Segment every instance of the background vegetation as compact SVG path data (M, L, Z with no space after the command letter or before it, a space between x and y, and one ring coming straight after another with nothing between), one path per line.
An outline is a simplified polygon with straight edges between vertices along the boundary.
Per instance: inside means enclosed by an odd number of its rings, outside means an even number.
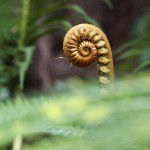
M146 150L150 149L150 123L149 119L150 103L149 105L150 94L149 90L150 86L149 74L150 58L150 48L149 44L150 38L150 21L149 0L140 1L128 0L124 1L114 0L98 0L92 1L54 0L0 0L0 31L0 150L47 150L51 149L68 150L84 149L91 150L95 149L112 150ZM62 59L62 49L63 37L66 31L75 24L85 22L94 24L102 28L107 34L113 49L116 79L115 84L115 94L100 95L97 78L96 64L88 68L83 70L73 66L70 69L70 65L66 60Z

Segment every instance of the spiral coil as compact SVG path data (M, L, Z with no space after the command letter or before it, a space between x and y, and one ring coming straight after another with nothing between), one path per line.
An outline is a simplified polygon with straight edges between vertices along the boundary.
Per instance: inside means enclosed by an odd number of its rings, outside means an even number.
M113 82L114 78L113 61L111 49L108 41L105 34L97 27L93 25L89 24L80 24L73 27L73 28L68 31L64 39L63 47L64 51L64 54L66 57L71 63L80 67L86 67L92 64L93 63L97 60L98 60L98 68L99 80L103 85L107 85Z

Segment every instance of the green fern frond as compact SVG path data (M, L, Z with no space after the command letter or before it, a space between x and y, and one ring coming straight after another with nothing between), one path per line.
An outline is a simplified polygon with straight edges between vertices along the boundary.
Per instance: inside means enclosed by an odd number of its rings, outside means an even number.
M135 72L138 70L146 69L146 67L148 68L148 63L147 62L149 61L150 57L149 53L150 51L149 46L150 36L150 32L149 28L150 24L150 15L149 11L146 11L142 16L137 19L133 25L129 33L131 38L130 41L120 47L114 51L114 57L116 57L116 61L124 61L124 63L121 63L121 68L127 68L128 70L126 71L129 71L129 68ZM132 65L128 65L131 61L132 63ZM146 62L147 66L145 64ZM142 67L143 66L145 67Z
M148 148L149 138L150 132L149 127L150 123L149 119L150 107L149 98L150 100L150 95L149 91L150 83L148 78L139 77L136 79L129 78L123 82L119 80L116 84L116 95L102 96L98 94L98 87L92 85L82 84L79 87L71 84L66 84L66 93L62 94L53 94L53 96L44 96L28 98L16 98L15 103L9 101L5 103L0 103L0 145L6 144L14 139L16 135L22 135L23 140L31 135L44 134L44 133L57 136L52 140L48 140L45 142L44 136L39 143L38 141L35 145L30 144L24 149L48 149L49 146L55 150L64 147L68 149L72 148L73 150L85 148L91 150L99 148L105 150L111 148L117 150L134 147L140 149L142 144L145 144L144 148ZM56 138L56 145L55 143Z

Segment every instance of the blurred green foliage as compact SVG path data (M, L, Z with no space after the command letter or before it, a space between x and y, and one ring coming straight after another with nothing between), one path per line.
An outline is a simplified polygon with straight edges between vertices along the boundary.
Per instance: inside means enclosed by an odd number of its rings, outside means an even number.
M139 71L146 69L149 69L150 65L150 44L149 46L150 38L150 11L146 11L143 15L136 20L134 22L130 30L129 31L129 37L130 37L129 41L114 51L114 57L118 65L116 69L117 69L117 73L120 69L122 71L118 72L124 74L125 72L129 72L136 73Z
M149 73L145 74L137 75L137 79L130 76L123 80L116 81L116 93L112 95L100 95L98 86L95 86L96 82L95 81L85 82L73 79L64 84L63 82L57 83L55 89L51 95L45 94L39 96L25 97L16 97L15 102L9 101L0 104L0 149L5 150L9 147L13 147L17 143L19 143L20 150L48 150L51 148L54 150L75 150L86 149L91 150L95 149L112 150L124 150L129 149L142 150L146 150L150 149L150 122L149 117L150 109L150 105L149 101L150 97L149 87L150 87ZM18 150L16 147L12 150ZM22 141L22 145L19 141Z

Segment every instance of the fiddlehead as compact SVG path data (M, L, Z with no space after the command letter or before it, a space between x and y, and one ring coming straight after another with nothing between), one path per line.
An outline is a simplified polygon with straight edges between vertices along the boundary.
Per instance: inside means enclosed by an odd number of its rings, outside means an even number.
M90 65L96 61L97 59L98 61L98 68L99 80L102 85L108 85L113 82L114 78L113 61L112 54L111 50L110 45L105 34L97 27L93 25L89 24L80 24L73 27L73 28L69 30L64 39L63 47L64 51L64 54L71 63L80 67L86 67Z

